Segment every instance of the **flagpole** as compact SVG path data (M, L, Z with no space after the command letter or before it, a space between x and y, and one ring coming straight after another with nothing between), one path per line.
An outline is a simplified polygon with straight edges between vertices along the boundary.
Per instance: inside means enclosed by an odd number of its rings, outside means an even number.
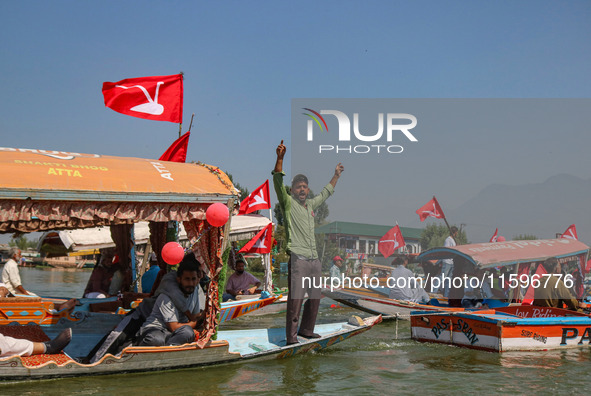
M269 253L265 255L267 259L267 264L265 270L266 270L265 279L265 288L267 292L272 293L272 274L271 265L272 267L271 260L271 252L269 252ZM272 209L273 208L269 208L270 221L273 222ZM269 196L269 200L270 202L270 198Z
M445 216L443 218L448 229L450 233L451 236L451 228ZM437 201L437 204L438 202L435 196L433 196L433 199ZM439 202L439 206L441 207L441 205ZM444 213L443 210L442 212ZM442 211L442 208L441 209Z
M195 114L193 112L192 114L190 124L189 129L188 127L188 132L190 132L192 127L193 119Z

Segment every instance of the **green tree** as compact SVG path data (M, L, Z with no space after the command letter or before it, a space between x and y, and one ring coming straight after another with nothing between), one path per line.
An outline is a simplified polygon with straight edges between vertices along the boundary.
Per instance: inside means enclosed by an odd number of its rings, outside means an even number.
M439 247L444 246L445 239L449 236L449 231L446 225L438 225L434 223L427 225L422 234L420 242L423 251L434 247ZM464 230L460 230L455 240L458 245L467 244L467 236Z
M239 197L240 201L244 200L250 193L249 193L248 189L240 185L237 181L235 182L232 175L228 172L225 172L228 177L234 186L234 187L240 191L240 193Z
M283 212L281 209L279 204L277 202L274 207L274 217L277 222L278 225L283 226L284 226L284 221Z
M518 235L513 237L513 240L536 240L538 239L537 236L536 236L532 234L520 234Z
M38 241L36 241L32 239L29 240L25 235L22 235L18 236L13 236L12 238L9 242L9 246L16 246L22 251L29 249L34 249L37 247Z
M322 264L322 271L328 271L333 264L332 258L338 255L338 256L345 257L345 252L339 249L336 241L332 241L326 237L326 234L316 234L316 244L318 252L319 258Z

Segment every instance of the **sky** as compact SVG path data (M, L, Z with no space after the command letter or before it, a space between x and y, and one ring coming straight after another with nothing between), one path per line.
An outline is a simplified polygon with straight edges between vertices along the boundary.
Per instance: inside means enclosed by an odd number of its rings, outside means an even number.
M283 139L290 150L292 99L303 98L589 98L591 90L591 23L591 4L587 1L381 1L310 1L288 2L264 1L241 2L137 1L115 2L46 1L0 2L0 72L2 76L0 131L2 147L33 148L108 155L158 158L178 136L179 125L124 116L105 107L101 91L102 82L134 77L185 73L183 132L195 113L187 159L218 165L251 191L269 177L275 158L275 147ZM458 137L452 133L441 141L431 141L425 135L418 138L423 147L436 144L469 170L458 179L432 186L433 194L442 195L453 209L491 183L514 184L538 183L564 171L570 148L576 154L566 173L589 179L587 153L591 137L586 131L570 131L567 136L540 136L534 131L519 136L519 144L511 145L515 138L510 128L498 128L493 138L477 133L463 140L458 151ZM421 192L403 195L404 206L397 207L395 195L391 209L405 219L409 207L427 202L421 176L432 171L434 162L410 155L393 160L391 167L403 168L415 178L399 179L402 189ZM349 218L350 208L334 209L329 220L360 221L358 217ZM554 145L555 139L569 142L556 153L543 148ZM498 150L496 160L473 162L481 154L493 158L492 150ZM508 142L512 149L505 151L497 142ZM419 226L418 219L408 220L408 226ZM449 166L442 155L440 167ZM536 149L526 150L531 139ZM497 166L498 172L483 172Z

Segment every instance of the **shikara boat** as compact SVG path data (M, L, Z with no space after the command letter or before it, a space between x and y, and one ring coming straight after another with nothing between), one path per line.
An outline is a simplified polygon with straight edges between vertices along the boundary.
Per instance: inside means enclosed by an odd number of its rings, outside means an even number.
M376 315L380 314L391 318L395 318L403 320L409 320L411 313L418 310L431 311L449 310L454 311L462 308L452 308L445 306L447 299L442 299L442 303L436 302L439 305L423 304L389 298L379 291L365 288L342 288L333 290L327 289L322 290L323 295L338 302L356 309ZM438 299L432 299L434 303Z
M498 243L485 243L433 248L422 253L417 257L417 261L449 259L454 259L457 263L461 262L468 268L489 270L500 284L512 284L507 290L507 299L518 301L533 299L533 287L520 287L530 283L531 276L544 260L555 256L566 269L573 282L572 293L579 299L583 299L584 287L582 282L585 276L585 269L589 247L580 241L562 238L547 240L512 241ZM376 289L358 288L342 288L333 290L323 289L324 295L341 303L367 312L397 317L403 319L409 319L411 311L461 311L461 308L450 307L447 298L432 298L429 304L422 304L399 300L390 299L383 292ZM497 308L509 305L497 299L484 300L485 308ZM490 273L485 279L489 281Z
M57 311L54 305L54 301L48 300L44 300L40 297L6 297L0 299L0 325L15 323L22 324L35 323L41 325L49 325L57 323L62 318L72 318L67 310Z
M285 312L287 308L287 291L285 291L278 297L280 297L271 304L269 304L259 309L248 312L246 315L253 316L261 316L275 314ZM243 298L238 301L252 301L252 299L247 298Z
M314 330L322 337L315 339L300 338L299 343L286 346L285 329L263 329L219 331L216 340L209 339L201 348L197 342L178 346L156 347L128 347L115 357L109 353L93 364L78 363L77 355L84 356L88 351L88 343L103 336L87 328L84 334L82 328L74 328L74 338L64 353L53 355L41 355L26 357L15 356L0 359L0 379L9 381L111 374L116 373L139 372L185 368L227 363L267 357L285 358L300 354L325 348L367 331L382 320L379 316L362 319L355 317L348 322L317 325ZM41 327L33 325L29 330L41 341L56 334L62 329L53 328L54 333L43 333ZM1 326L7 328L17 326Z
M591 340L591 317L586 314L563 309L528 306L520 306L489 310L454 312L438 312L434 313L421 311L414 312L411 316L411 337L416 340L424 342L440 343L495 352L518 351L543 351L553 349L561 349L583 347L589 348Z
M132 224L147 220L150 231L150 241L161 268L168 268L161 255L162 248L167 241L168 222L182 222L189 242L189 248L202 264L202 269L210 279L203 311L204 327L195 343L176 347L130 347L117 356L106 355L93 364L78 364L77 359L86 355L114 326L106 320L96 322L96 315L117 319L117 315L80 311L77 322L61 317L55 325L43 327L36 325L9 325L1 327L25 337L36 328L43 331L28 335L33 342L55 336L63 327L73 327L74 338L59 360L55 355L38 355L26 358L16 357L3 358L0 362L0 379L25 379L158 370L203 365L277 354L281 357L325 347L367 330L382 318L375 318L356 324L327 325L316 329L324 338L286 347L280 336L284 330L264 329L246 345L238 330L227 335L216 330L221 320L218 281L223 266L222 255L228 240L230 221L220 227L213 226L207 221L206 210L213 203L221 203L232 209L238 198L238 193L227 176L217 167L201 163L189 164L137 158L128 158L32 149L0 148L0 233L26 233L108 226L122 268L135 277L136 271ZM218 340L211 338L217 333Z

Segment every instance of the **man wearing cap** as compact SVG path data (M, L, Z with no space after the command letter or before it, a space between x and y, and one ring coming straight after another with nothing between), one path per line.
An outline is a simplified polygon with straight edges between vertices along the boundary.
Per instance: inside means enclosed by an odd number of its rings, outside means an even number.
M283 182L284 173L282 167L286 148L282 140L276 151L277 157L275 167L272 173L274 186L284 218L287 245L286 249L290 256L288 264L288 276L289 288L286 318L286 341L287 345L298 343L297 335L307 338L319 338L319 334L313 333L321 295L320 289L312 286L319 285L321 280L321 264L318 258L314 230L314 212L333 192L339 178L344 169L341 163L336 166L333 177L316 198L308 199L309 190L307 177L299 174L294 177L291 187L291 194ZM306 291L309 297L304 306L304 310L300 327L298 332L298 324L301 307Z
M330 269L330 274L331 278L341 278L341 267L342 269L343 259L338 255L333 258L333 264L331 268Z

